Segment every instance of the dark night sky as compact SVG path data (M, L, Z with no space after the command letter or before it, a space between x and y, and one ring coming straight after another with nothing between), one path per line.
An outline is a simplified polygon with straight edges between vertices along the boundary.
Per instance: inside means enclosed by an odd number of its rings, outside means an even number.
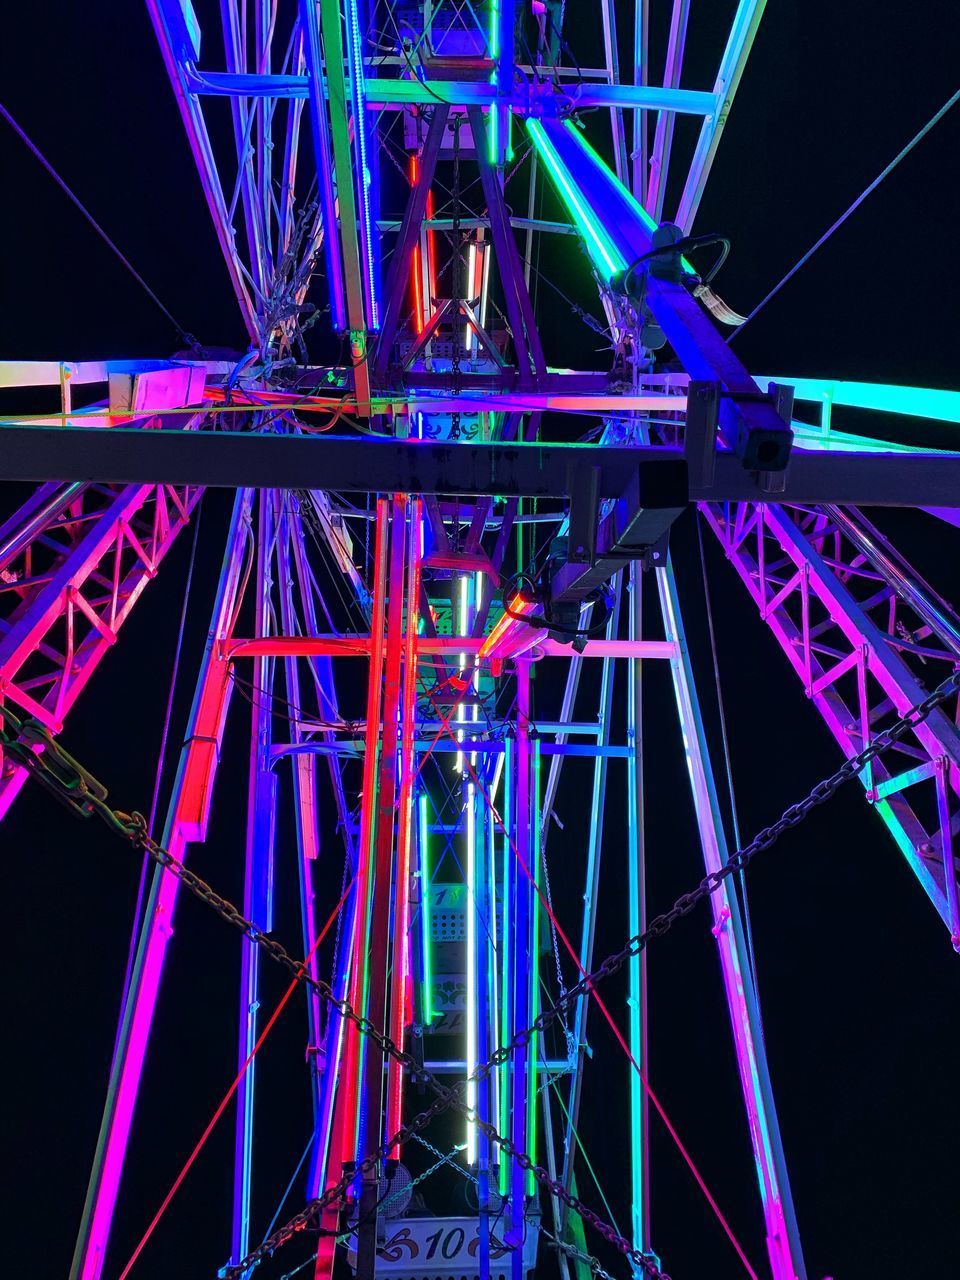
M750 889L768 1048L810 1277L858 1280L887 1270L922 1280L954 1275L960 972L943 927L879 821L850 787L750 870ZM84 826L30 788L0 830L5 875L6 1175L2 1204L4 1270L11 1274L65 1277L97 1129L138 874L130 853L98 827ZM697 226L729 234L734 249L717 285L731 305L746 312L955 89L958 22L948 0L902 5L771 0L727 130ZM144 8L95 0L11 8L0 53L1 97L186 326L208 343L241 344L242 331ZM960 111L952 113L742 337L739 352L756 370L956 387L956 157L960 150ZM0 355L65 359L167 354L176 343L168 325L13 137L0 125L3 249L0 259ZM115 1276L233 1072L236 940L195 902L181 903L111 1259ZM704 909L651 951L652 1078L756 1266L764 1261L762 1227L718 975ZM708 545L742 828L748 836L835 767L839 755L732 573ZM180 541L70 720L64 739L125 808L148 805L189 547ZM648 779L652 907L659 910L698 878L698 853L665 672L649 676ZM134 1276L209 1276L227 1257L232 1116L214 1137ZM660 1129L654 1135L654 1241L675 1280L741 1278L743 1271ZM307 1137L300 1011L282 1021L263 1056L263 1175L255 1212L263 1227ZM624 1064L596 1022L584 1135L622 1226L627 1222ZM205 502L184 669L196 662L215 582L229 498L215 493ZM925 573L956 598L956 532L909 513L888 518ZM604 954L624 938L622 788L613 785L599 945ZM715 729L694 525L681 520L673 547L712 724ZM225 893L240 895L243 805L221 803L212 840L195 862ZM552 856L565 899L575 902L582 858L573 834L587 791L564 788L570 835ZM691 17L704 42L693 47L688 85L707 86L729 3ZM243 702L235 700L220 794L244 787ZM547 351L582 366L597 359L557 308ZM593 4L569 0L568 32L584 63L597 36ZM541 265L577 297L590 298L585 270L545 254ZM295 906L281 894L279 934L296 947ZM283 985L271 972L264 983L267 1007ZM266 1273L276 1275L302 1258L303 1247ZM187 694L182 687L174 730L182 726Z

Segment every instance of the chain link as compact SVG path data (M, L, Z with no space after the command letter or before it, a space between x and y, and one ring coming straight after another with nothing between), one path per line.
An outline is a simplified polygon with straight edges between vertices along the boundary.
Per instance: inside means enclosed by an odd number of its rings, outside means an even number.
M642 1268L652 1280L670 1280L661 1270L652 1266L625 1239L512 1142L463 1102L462 1095L471 1081L487 1078L495 1064L490 1061L450 1090L438 1078L375 1026L370 1019L356 1012L347 1000L338 999L329 984L312 976L277 940L269 937L263 930L150 836L145 818L138 811L128 814L109 807L106 788L68 754L45 727L34 721L21 722L9 709L0 705L0 718L11 726L14 734L0 733L0 745L72 811L83 816L95 815L181 882L194 895L307 986L408 1071L410 1078L427 1084L437 1096L433 1104L406 1123L382 1148L348 1171L322 1195L275 1232L239 1263L221 1271L224 1280L237 1280L296 1235L312 1227L324 1209L344 1197L353 1179L373 1169L389 1152L426 1128L436 1116L452 1107L473 1124L510 1159L561 1200L612 1245Z
M106 789L60 746L44 726L34 721L22 721L7 707L0 705L0 717L13 731L0 733L0 746L72 811L83 816L94 814L180 881L192 893L284 967L410 1073L412 1078L426 1083L437 1095L433 1103L406 1123L383 1147L347 1172L244 1259L222 1273L226 1280L236 1280L297 1235L313 1227L323 1210L343 1198L355 1178L373 1169L387 1152L420 1133L438 1115L452 1106L475 1125L490 1141L654 1280L669 1280L650 1256L636 1249L491 1124L480 1119L460 1098L468 1084L480 1081L555 1020L578 999L665 933L734 875L858 775L863 767L912 731L960 688L960 671L955 671L925 698L813 789L729 858L722 868L707 874L694 889L680 896L670 909L660 915L539 1015L532 1025L518 1032L465 1080L450 1090L355 1009L322 980L313 978L289 952L151 837L142 813L127 814L108 805Z
M722 867L706 875L694 889L680 896L668 910L653 919L644 931L629 938L621 950L608 956L596 969L567 990L550 1008L543 1011L533 1024L497 1050L485 1066L499 1066L518 1048L526 1044L533 1034L544 1030L581 996L592 990L604 978L617 973L630 958L640 954L652 941L665 935L679 919L687 915L701 902L719 889L728 878L745 868L757 854L769 848L787 831L799 825L813 809L825 803L845 784L855 778L867 764L899 741L928 718L931 712L960 690L960 673L954 672L924 699L886 729L877 734L862 751L849 758L831 775L814 786L805 798L788 808L777 821L759 832L750 843L733 853Z

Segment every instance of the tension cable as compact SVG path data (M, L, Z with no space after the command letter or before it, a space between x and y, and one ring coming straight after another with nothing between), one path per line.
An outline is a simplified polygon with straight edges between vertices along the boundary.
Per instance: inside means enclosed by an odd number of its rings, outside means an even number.
M3 104L0 102L0 114L79 211L94 230L107 245L173 326L178 336L190 347L197 347L197 338L185 330L91 213L75 194Z
M866 199L935 126L960 99L959 89L947 101L827 230L761 300L738 326L726 339L729 344L743 329L792 278L830 237L860 206Z

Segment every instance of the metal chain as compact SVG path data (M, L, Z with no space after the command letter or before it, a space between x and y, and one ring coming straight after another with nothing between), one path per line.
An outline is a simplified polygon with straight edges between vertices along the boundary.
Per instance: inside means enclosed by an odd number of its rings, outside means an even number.
M734 873L743 869L760 852L770 847L786 831L798 825L810 812L831 797L848 781L856 777L865 765L904 737L925 720L934 709L949 699L960 687L960 670L945 680L928 696L887 729L878 734L868 746L845 762L833 775L817 784L803 800L787 809L776 823L763 829L748 845L731 855L724 867L705 876L694 890L679 897L670 909L654 919L644 931L630 938L621 951L608 956L595 971L587 975L549 1009L543 1011L532 1026L518 1033L472 1074L471 1081L480 1080L559 1016L562 1009L595 987L601 979L619 971L629 958L643 951L654 938L662 937L681 918L691 912L698 903L710 896ZM661 1274L649 1258L632 1249L622 1251L651 1275ZM617 1234L604 1224L603 1236L608 1239ZM423 1115L439 1113L439 1100ZM593 1226L595 1215L588 1211L587 1221ZM565 1201L566 1193L560 1185L559 1198ZM548 1174L545 1185L551 1181Z
M541 1224L537 1224L537 1228L540 1234L550 1242L550 1247L570 1258L587 1266L594 1275L600 1280L617 1280L609 1272L604 1269L596 1257L584 1252L571 1243L562 1241Z
M653 1279L669 1280L654 1262L621 1236L486 1121L480 1120L459 1098L467 1085L481 1080L560 1016L574 1001L621 968L717 890L729 878L859 774L864 766L903 738L960 689L960 671L955 671L924 699L827 778L816 785L803 800L789 808L716 871L707 874L693 890L680 896L673 905L567 992L549 1009L542 1012L532 1025L518 1032L460 1084L450 1090L345 1000L338 1000L329 984L313 978L283 947L149 836L142 813L126 814L106 804L107 790L57 743L46 727L34 721L21 722L8 708L0 705L0 718L13 727L13 734L0 733L0 745L75 813L86 816L95 812L105 823L175 876L195 895L303 982L416 1077L429 1085L438 1095L432 1105L411 1119L380 1150L386 1152L419 1133L438 1115L452 1105L514 1161ZM223 1273L227 1280L235 1280L298 1234L312 1226L324 1208L343 1197L353 1180L379 1163L380 1153L375 1153L344 1174L339 1181L289 1221L238 1264Z
M803 821L812 810L827 801L847 782L856 777L867 764L899 741L928 718L929 714L960 690L960 670L956 670L925 698L885 730L881 731L862 751L846 760L834 773L813 787L804 799L788 808L775 823L761 830L749 844L731 854L724 866L707 874L693 890L680 896L669 909L655 918L644 931L631 937L620 951L609 956L591 973L586 975L538 1017L534 1024L498 1050L487 1065L500 1065L509 1054L551 1023L563 1009L594 988L601 979L618 972L629 959L639 954L656 938L664 936L680 918L687 915L702 901L710 896L733 874L744 869L756 855L772 846L780 836Z
M144 816L138 812L127 814L107 804L107 789L65 751L46 727L36 721L22 721L8 708L0 705L0 718L12 727L14 734L0 733L0 746L78 816L96 815L168 873L174 875L190 892L313 991L408 1071L411 1078L427 1084L438 1095L431 1106L411 1119L382 1148L345 1173L340 1180L267 1239L239 1263L223 1271L224 1280L236 1280L294 1236L311 1227L324 1208L343 1197L355 1178L374 1168L385 1155L426 1128L435 1117L451 1107L472 1123L511 1160L530 1174L654 1280L670 1280L658 1269L646 1265L643 1256L623 1237L569 1192L509 1139L502 1136L491 1123L481 1120L460 1097L472 1081L487 1078L494 1064L486 1064L450 1090L412 1056L401 1049L368 1018L356 1012L347 1000L338 999L328 983L314 977L279 943L151 837Z
M453 1159L463 1148L465 1144L454 1147L450 1153L445 1155L436 1148L431 1148L438 1157L437 1161L426 1169L397 1191L387 1193L377 1207L379 1211L408 1193L412 1194L415 1188L426 1180L447 1163L459 1170L459 1166L453 1165ZM346 1241L356 1231L358 1223L344 1232L340 1232L337 1236L338 1243Z

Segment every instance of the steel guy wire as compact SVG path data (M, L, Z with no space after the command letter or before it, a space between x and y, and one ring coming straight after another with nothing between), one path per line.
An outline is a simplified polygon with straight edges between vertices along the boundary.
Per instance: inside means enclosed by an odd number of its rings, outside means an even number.
M773 287L750 312L725 340L729 344L781 290L831 236L860 206L866 199L939 122L960 99L959 88L939 109L853 202L802 256L795 264Z
M183 327L144 279L100 224L76 195L4 105L0 102L0 114L38 161L79 211L88 223L111 250L131 275L170 322L179 337L190 347L198 346L197 339Z

